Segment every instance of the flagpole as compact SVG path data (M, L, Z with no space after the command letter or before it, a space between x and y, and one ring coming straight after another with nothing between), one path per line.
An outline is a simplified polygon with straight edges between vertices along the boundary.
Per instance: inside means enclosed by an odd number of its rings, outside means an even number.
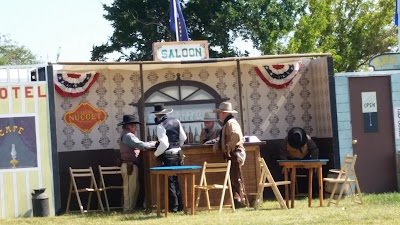
M177 18L177 13L176 0L170 0L173 1L174 11L175 28L176 37L176 41L178 42L180 41L179 38L178 21Z
M396 0L396 9L397 19L396 24L397 22L398 36L397 34L398 38L398 52L400 52L400 26L399 28L400 24L400 0Z

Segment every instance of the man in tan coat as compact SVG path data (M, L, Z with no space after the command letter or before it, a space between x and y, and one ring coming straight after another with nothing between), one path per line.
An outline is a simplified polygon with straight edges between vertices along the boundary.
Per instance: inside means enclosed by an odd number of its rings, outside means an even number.
M245 161L246 155L245 149L243 145L243 136L240 125L233 116L232 113L237 113L237 111L233 110L230 102L222 102L219 107L220 108L214 110L214 112L218 113L219 120L223 123L219 142L215 143L214 147L214 151L222 151L226 160L231 160L231 166L230 175L235 205L238 208L248 206L248 201L246 197L245 188L242 173L242 167Z

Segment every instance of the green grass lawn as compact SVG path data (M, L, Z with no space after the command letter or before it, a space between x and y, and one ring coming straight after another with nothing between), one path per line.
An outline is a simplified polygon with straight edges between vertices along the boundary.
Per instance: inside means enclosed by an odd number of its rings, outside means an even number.
M247 224L251 225L258 224L344 224L400 224L400 193L386 193L388 194L364 195L365 206L350 202L352 201L349 197L340 202L340 206L318 207L319 203L318 199L313 200L311 208L307 207L307 198L301 199L295 201L295 208L287 210L280 209L277 201L267 200L259 210L254 210L253 208L239 209L235 212L227 209L220 213L214 211L210 213L205 211L199 212L194 216L184 215L183 213L173 214L169 214L168 218L158 218L155 212L149 213L139 212L131 214L112 213L108 214L104 213L100 214L88 214L84 216L77 214L43 218L25 218L0 220L0 224L19 225L31 224L44 225L56 224L63 225L74 225L78 224L87 225L97 224L101 225L144 224L152 224L156 225L165 224L189 225L220 224L226 225L239 224ZM327 204L327 198L324 203Z

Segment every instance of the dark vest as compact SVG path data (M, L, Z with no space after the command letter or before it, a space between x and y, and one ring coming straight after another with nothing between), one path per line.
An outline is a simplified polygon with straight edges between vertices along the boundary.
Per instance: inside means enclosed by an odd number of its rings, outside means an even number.
M165 128L167 137L168 137L169 145L168 149L177 148L181 147L180 146L179 139L180 129L180 125L177 119L173 118L166 118L161 121L161 125Z
M120 150L121 160L127 162L131 162L137 165L138 163L138 159L135 155L134 150L134 148L128 146L122 143L122 137L128 133L130 133L131 132L125 129L121 132L120 140L120 144L119 142L120 148Z

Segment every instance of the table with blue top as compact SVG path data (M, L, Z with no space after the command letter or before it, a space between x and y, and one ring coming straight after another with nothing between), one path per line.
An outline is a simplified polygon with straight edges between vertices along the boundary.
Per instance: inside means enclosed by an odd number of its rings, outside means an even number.
M157 193L157 215L160 216L161 209L160 192L161 191L160 186L160 176L164 176L164 207L165 215L167 218L169 209L168 202L168 176L182 175L184 178L184 209L185 213L187 213L188 203L187 177L190 176L191 178L191 214L194 215L195 213L195 189L194 191L195 183L195 174L199 172L202 168L202 166L194 165L186 165L184 166L168 166L154 167L150 168L150 173L157 175L156 183Z
M308 160L277 160L280 166L283 166L284 172L284 178L286 182L288 179L288 171L291 170L291 182L290 186L291 198L291 208L294 208L295 184L296 186L296 168L304 168L309 170L308 179L308 206L311 207L312 195L312 183L313 169L317 169L318 173L319 194L320 206L323 206L323 183L322 166L327 164L328 159L310 159ZM285 192L286 204L288 207L288 187L289 186L285 185Z

